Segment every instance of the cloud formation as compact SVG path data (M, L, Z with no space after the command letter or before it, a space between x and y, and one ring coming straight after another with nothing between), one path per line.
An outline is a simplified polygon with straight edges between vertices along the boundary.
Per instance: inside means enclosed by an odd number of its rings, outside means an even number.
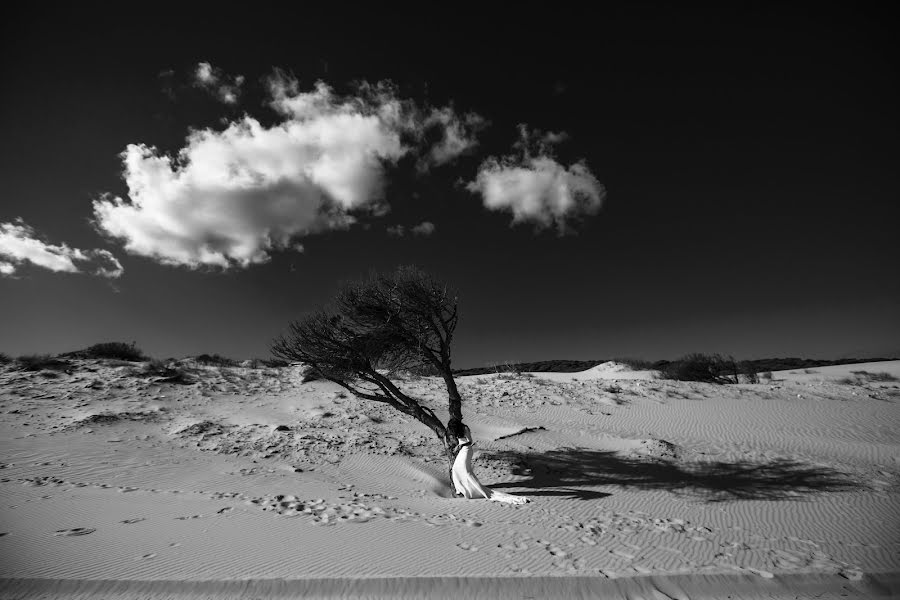
M215 68L208 62L199 62L195 68L193 74L194 85L204 89L223 103L232 105L238 102L244 77L240 75L231 78L224 74L221 69Z
M475 119L457 118L451 109L423 110L410 101L401 99L389 84L361 84L354 94L342 97L322 81L309 91L300 91L297 80L278 71L269 81L272 108L282 116L282 122L267 127L248 115L229 123L223 131L208 129L190 132L182 149L173 157L144 144L130 144L121 155L128 198L105 195L93 202L95 221L100 231L124 241L127 252L154 258L164 264L188 266L244 267L269 260L270 251L295 247L298 238L320 231L349 227L360 214L384 215L389 207L384 201L385 171L406 156L430 156L433 149L425 133L434 126L448 132L438 138L445 147L434 155L446 163L471 145L465 141L446 143L447 139L469 140ZM197 78L216 78L214 69L198 71Z
M108 278L118 278L123 274L124 270L121 264L109 251L101 249L85 250L71 248L65 244L54 245L40 239L35 230L27 225L20 219L13 223L0 223L0 275L10 276L15 274L20 266L27 263L56 272L87 273Z
M481 194L484 206L490 210L511 212L514 223L532 223L540 227L556 227L561 234L570 229L571 221L586 215L594 214L600 209L606 193L604 187L591 172L583 160L565 167L553 158L552 146L568 138L564 132L554 133L530 132L524 124L520 128L520 140L514 144L514 153L503 157L490 157L482 163L475 180L467 184L467 190Z

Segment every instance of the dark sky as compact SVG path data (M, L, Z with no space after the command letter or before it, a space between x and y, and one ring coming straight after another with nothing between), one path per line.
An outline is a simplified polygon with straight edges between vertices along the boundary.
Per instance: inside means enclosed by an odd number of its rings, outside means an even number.
M237 10L163 10L149 4L121 13L77 8L6 11L2 27L0 118L0 224L21 218L49 243L112 251L126 270L117 280L19 265L14 277L0 277L0 351L13 355L70 350L105 340L132 341L157 357L213 352L239 357L266 356L269 342L289 321L327 301L341 281L412 262L453 284L460 293L461 318L455 346L455 367L470 367L491 362L636 356L659 360L697 351L730 353L740 358L783 356L822 357L900 355L900 249L897 233L900 208L897 24L887 13L846 3L841 11L817 4L731 4L710 10L631 2L590 12L548 6L525 16L449 9L400 17L345 8L326 15L256 3ZM267 263L228 269L175 267L132 254L93 227L91 202L104 193L126 194L119 155L129 143L144 143L175 154L191 128L217 127L246 113L273 124L278 116L266 106L264 79L277 67L295 76L304 90L321 78L343 93L353 80L392 80L404 97L481 115L489 121L475 152L424 176L400 168L387 172L388 214L342 230L303 237L304 252L273 251ZM518 124L570 134L555 155L565 165L582 158L608 191L602 208L563 235L525 223L512 226L510 213L486 211L479 196L458 183L473 180L483 158L510 152ZM246 77L239 106L226 106L188 82L199 61ZM384 228L428 221L437 227L431 236L389 236Z

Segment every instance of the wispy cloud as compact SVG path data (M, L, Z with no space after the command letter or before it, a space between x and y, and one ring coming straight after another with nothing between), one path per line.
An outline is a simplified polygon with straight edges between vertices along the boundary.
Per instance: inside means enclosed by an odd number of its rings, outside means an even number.
M130 144L121 155L128 197L103 196L93 202L96 225L102 232L124 241L127 252L154 258L165 264L188 266L243 267L268 260L271 251L295 247L298 238L317 232L348 227L361 215L384 215L390 208L384 198L386 171L408 155L419 158L434 155L433 163L448 162L475 142L446 142L450 139L468 140L478 118L457 116L450 108L430 109L401 98L391 84L361 84L354 94L342 96L322 81L309 91L300 91L297 80L278 71L268 81L272 107L282 116L282 121L268 127L249 115L231 122L221 131L209 129L192 131L174 157L144 144ZM198 68L197 79L211 85L218 81L215 69ZM442 131L435 145L425 133L435 126Z
M0 275L13 276L23 264L30 264L56 272L79 273L87 273L108 278L119 278L124 271L121 264L109 251L101 249L85 250L70 247L65 244L54 245L41 239L35 230L20 220L0 224Z
M231 105L238 103L241 91L241 87L245 80L243 76L229 77L220 69L214 67L208 62L199 62L193 71L193 85L204 89L223 103Z
M389 235L396 237L401 237L405 236L407 232L415 236L429 236L434 233L436 227L432 222L424 221L409 228L399 224L387 227L386 230Z
M450 163L458 157L471 151L477 146L477 134L487 125L487 121L478 114L470 113L463 115L457 115L450 106L439 109L433 109L429 115L424 119L423 132L426 136L429 130L437 130L438 140L419 161L418 166L419 170L423 172L428 170L432 167Z
M600 209L606 193L604 187L591 172L584 161L578 161L566 167L555 160L552 147L569 137L564 133L529 131L526 126L520 125L520 138L514 145L513 153L502 157L490 157L482 163L475 180L467 184L467 190L481 194L484 206L490 210L510 212L514 223L532 223L541 228L555 226L560 233L571 231L571 221L586 215L594 214Z

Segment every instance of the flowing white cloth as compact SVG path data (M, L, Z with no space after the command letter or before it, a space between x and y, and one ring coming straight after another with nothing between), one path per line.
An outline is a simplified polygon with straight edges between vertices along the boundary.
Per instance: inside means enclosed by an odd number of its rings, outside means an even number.
M471 435L466 428L466 436L460 439L460 449L454 462L451 473L454 486L458 494L470 499L484 498L493 501L515 504L523 504L529 502L528 498L521 496L517 496L490 489L481 484L472 471L472 446Z

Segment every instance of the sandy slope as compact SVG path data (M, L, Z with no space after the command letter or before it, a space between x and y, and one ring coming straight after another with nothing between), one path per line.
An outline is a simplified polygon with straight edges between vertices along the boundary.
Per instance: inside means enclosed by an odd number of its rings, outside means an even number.
M24 373L0 366L0 578L6 579L0 595L14 597L46 591L69 597L101 589L107 596L238 595L227 581L253 581L259 595L289 595L299 590L265 581L303 579L314 595L343 594L354 584L361 596L421 595L424 580L454 596L478 575L482 594L515 598L522 580L553 595L597 594L602 581L608 593L653 597L657 590L673 597L716 597L727 590L737 597L811 597L824 592L862 597L895 591L900 549L900 386L895 382L835 383L848 367L817 368L819 381L779 372L772 383L723 386L660 381L607 364L580 374L462 377L465 415L481 450L475 466L483 482L534 500L523 507L449 498L445 463L429 430L384 408L355 400L327 381L301 384L297 369L196 368L198 383L182 386L134 376L132 368L82 360L71 374ZM442 385L435 379L404 380L403 387L441 411ZM852 368L900 375L900 361Z

